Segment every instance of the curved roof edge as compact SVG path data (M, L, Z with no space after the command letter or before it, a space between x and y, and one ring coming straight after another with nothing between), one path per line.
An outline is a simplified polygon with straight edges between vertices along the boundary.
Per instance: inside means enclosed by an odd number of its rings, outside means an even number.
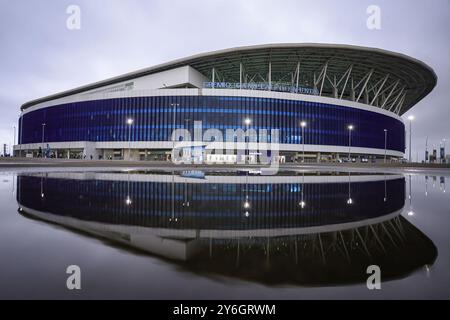
M34 105L95 89L144 76L186 65L190 62L204 58L232 53L243 53L254 50L271 49L321 48L324 49L341 49L356 50L378 54L405 60L419 66L428 72L435 81L423 96L419 97L415 103L418 102L431 92L436 85L438 77L432 68L422 61L404 54L378 48L353 45L322 43L273 43L269 44L265 44L246 46L235 47L207 52L197 54L182 58L177 59L150 67L141 69L82 86L26 102L21 107L22 111Z

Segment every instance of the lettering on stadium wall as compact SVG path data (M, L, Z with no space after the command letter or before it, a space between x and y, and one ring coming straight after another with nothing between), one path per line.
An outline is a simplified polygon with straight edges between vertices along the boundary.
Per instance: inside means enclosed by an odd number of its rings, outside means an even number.
M229 82L204 82L204 88L232 89L260 90L270 91L285 92L293 93L314 95L318 95L319 93L317 89L307 87L299 86L298 87L287 83L279 83L271 84L264 82L237 83Z

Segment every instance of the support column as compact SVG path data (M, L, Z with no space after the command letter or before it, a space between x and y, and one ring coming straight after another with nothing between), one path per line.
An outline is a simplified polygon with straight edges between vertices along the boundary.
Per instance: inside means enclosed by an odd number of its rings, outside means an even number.
M351 85L350 94L351 101L355 101L356 97L355 99L355 95L354 82L352 77L351 81Z

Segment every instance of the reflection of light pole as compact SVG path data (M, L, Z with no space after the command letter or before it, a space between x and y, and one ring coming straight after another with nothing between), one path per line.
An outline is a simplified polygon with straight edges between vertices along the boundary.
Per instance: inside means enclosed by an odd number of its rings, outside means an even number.
M43 176L41 176L40 187L41 194L41 198L44 199L45 196L44 191L43 180Z
M177 222L177 218L175 218L175 181L175 175L173 171L171 173L172 178L171 189L171 216L169 219L169 221Z
M349 205L353 204L353 201L351 197L351 174L349 171L348 180L348 195L347 204Z
M386 159L387 147L387 136L388 130L386 129L384 129L384 134L385 140L384 147L385 145L384 159L384 163L386 163Z
M247 159L247 151L249 147L249 139L250 141L249 132L249 127L251 123L251 119L249 118L245 118L244 123L246 126L246 132L245 137L247 142L246 145L244 155L245 153L245 159Z
M302 143L303 155L302 162L306 161L305 160L305 149L304 134L304 130L307 124L305 121L302 121L300 124L300 125L302 129Z
M131 128L134 122L135 121L131 118L128 118L126 122L129 127L129 133L128 137L129 147L129 158L131 161Z
M414 116L413 115L409 115L411 116L408 116L409 124L409 162L412 162L411 149L412 151L412 121L414 120Z
M301 200L299 204L302 210L306 205L306 204L304 200L304 172L302 172L302 182L301 189L302 187L301 192Z
M128 170L127 172L127 196L125 202L125 203L127 206L131 206L132 202L130 195L130 175Z
M354 128L354 126L353 125L349 125L347 128L349 133L349 141L348 146L349 144L348 158L350 162L351 154L351 133Z
M245 209L245 214L244 212L245 217L249 217L250 214L249 211L251 207L250 200L249 202L248 185L248 179L249 171L247 171L246 174L246 185L245 190L246 188L246 193L245 200L243 204L243 208Z
M412 206L412 200L411 183L411 175L409 175L409 193L408 197L409 201L409 207L410 209L408 213L407 212L408 216L413 216L414 214L414 212Z

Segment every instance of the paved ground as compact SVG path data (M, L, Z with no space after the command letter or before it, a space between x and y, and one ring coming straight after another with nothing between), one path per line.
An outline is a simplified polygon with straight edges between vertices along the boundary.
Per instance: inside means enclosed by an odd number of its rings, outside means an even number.
M209 165L205 164L199 165L176 165L170 162L162 161L134 161L112 160L78 160L58 159L0 158L0 168L37 168L41 167L54 168L149 168L162 168L183 169L187 168L220 169L253 168L260 168L256 165ZM437 164L407 163L403 164L397 163L375 163L308 163L304 164L298 163L286 163L279 166L282 169L295 169L308 168L306 169L318 168L325 170L329 169L332 170L341 169L345 170L352 169L364 170L399 171L441 171L450 172L450 164Z

